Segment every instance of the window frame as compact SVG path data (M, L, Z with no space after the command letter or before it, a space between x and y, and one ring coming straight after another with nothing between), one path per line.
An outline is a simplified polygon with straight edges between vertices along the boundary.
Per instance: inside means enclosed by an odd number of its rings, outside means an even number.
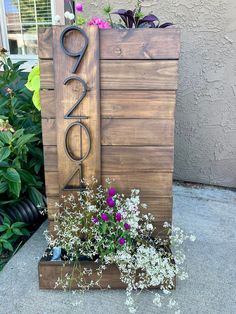
M5 9L4 0L0 0L0 33L2 41L2 46L9 51L10 51L9 46L8 35L6 17L6 13ZM9 54L9 55L13 62L23 61L27 62L23 64L22 69L23 67L26 72L30 71L33 66L38 63L38 55L26 54L27 55L13 54ZM51 0L52 25L56 24L55 23L56 0L55 2L55 0Z

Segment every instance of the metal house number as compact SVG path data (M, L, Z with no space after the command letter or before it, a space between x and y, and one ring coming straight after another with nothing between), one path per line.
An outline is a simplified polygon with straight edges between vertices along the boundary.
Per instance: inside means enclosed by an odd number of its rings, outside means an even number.
M86 126L82 122L83 119L88 119L88 116L76 116L71 113L77 108L86 95L87 91L87 85L85 81L78 76L73 75L65 79L63 83L65 85L69 84L71 81L75 80L79 81L82 85L83 89L82 94L73 106L68 110L64 116L64 119L73 119L77 120L71 123L70 123L65 132L64 139L64 146L65 152L68 158L76 164L76 168L74 172L70 176L63 188L63 190L83 190L84 186L80 183L77 187L69 185L69 183L75 175L79 173L82 180L83 176L83 167L82 162L88 157L91 147L91 141L90 134ZM88 38L84 30L76 26L69 26L62 31L60 38L60 44L62 49L65 54L71 57L78 58L72 68L72 73L75 74L85 53L88 46ZM88 144L88 147L86 152L77 159L71 152L69 145L69 131L75 127L80 127L80 136L82 136L82 131L85 132ZM65 36L71 31L77 31L83 36L84 40L84 44L82 48L77 52L73 52L69 50L65 47L64 42ZM82 155L82 140L80 140L80 151Z

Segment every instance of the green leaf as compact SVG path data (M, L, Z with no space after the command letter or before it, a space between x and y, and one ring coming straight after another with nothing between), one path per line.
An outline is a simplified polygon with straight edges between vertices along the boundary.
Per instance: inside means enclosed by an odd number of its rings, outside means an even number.
M13 252L14 249L13 248L10 242L8 241L4 241L3 243L3 247L8 250Z
M0 161L2 161L7 158L8 158L11 153L11 151L9 147L2 147L0 150Z
M5 192L8 188L8 185L6 181L1 181L0 184L0 194Z
M44 206L43 197L43 195L34 187L29 187L28 192L29 190L29 195L30 199L34 204L36 206Z
M22 136L24 132L24 129L20 129L16 131L13 136L13 140L14 140Z
M16 146L22 146L26 144L27 143L33 142L32 141L32 139L36 136L33 134L26 134L22 136L18 139L16 144L18 145Z
M12 224L11 227L14 228L18 228L25 227L27 224L23 222L16 222Z
M13 228L12 230L14 234L22 236L20 235L24 235L23 234L21 230L17 228Z
M102 224L102 233L105 234L106 233L107 225L104 221Z
M11 222L8 216L6 215L4 215L4 218L3 223L6 225L10 226Z
M21 182L12 182L10 181L8 182L9 190L12 194L18 198L20 196L21 186Z
M1 225L0 228L0 232L2 232L8 229L8 226L4 225Z
M8 181L20 183L21 181L19 173L16 170L16 169L10 167L10 168L7 169L5 173L4 171L3 174L4 178L8 180Z
M19 175L20 173L21 181L22 181L29 185L37 185L37 181L36 181L34 176L29 172L27 171L28 170L18 169Z
M1 236L2 239L6 240L12 237L13 235L12 231L10 230L9 229L6 233Z
M0 132L0 141L1 141L7 144L10 144L12 137L12 133L8 131L3 131L5 132Z
M38 65L34 67L29 74L27 83L24 85L31 91L40 90L40 70L39 65Z
M40 90L35 90L33 94L32 100L34 105L39 111L41 110L40 97Z

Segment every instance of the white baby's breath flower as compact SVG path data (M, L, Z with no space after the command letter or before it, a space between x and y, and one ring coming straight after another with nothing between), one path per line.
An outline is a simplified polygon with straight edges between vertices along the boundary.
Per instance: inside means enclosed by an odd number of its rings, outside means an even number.
M153 230L153 225L151 224L147 224L146 229L149 231Z
M70 13L71 12L67 11L64 13L64 17L68 19L69 19Z
M75 15L72 13L70 13L68 17L70 21L71 20L74 20L75 19Z
M192 235L191 234L189 238L190 240L190 241L194 242L196 240L196 236Z

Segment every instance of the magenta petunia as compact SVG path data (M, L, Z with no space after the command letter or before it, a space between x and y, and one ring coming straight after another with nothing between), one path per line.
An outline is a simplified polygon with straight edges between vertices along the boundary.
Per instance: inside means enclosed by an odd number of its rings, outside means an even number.
M115 216L116 221L119 222L121 221L122 217L122 216L120 212L117 212Z
M129 230L131 228L130 224L126 223L124 225L125 230Z
M92 222L95 224L99 222L97 221L99 221L97 217L93 217L92 220Z
M112 197L116 194L116 192L115 188L111 187L108 189L108 194L111 198Z
M101 215L101 219L104 221L108 221L109 219L108 215L106 213L102 213Z
M126 241L123 237L119 239L119 243L120 245L124 245L126 242Z
M115 205L115 201L112 197L108 197L106 201L108 206L111 208L113 208Z
M101 19L102 18L95 17L89 21L88 24L89 25L96 25L99 27L97 28L103 29L107 29L111 28L110 24L106 21Z
M83 7L82 3L77 3L75 6L76 11L79 12L83 12Z

